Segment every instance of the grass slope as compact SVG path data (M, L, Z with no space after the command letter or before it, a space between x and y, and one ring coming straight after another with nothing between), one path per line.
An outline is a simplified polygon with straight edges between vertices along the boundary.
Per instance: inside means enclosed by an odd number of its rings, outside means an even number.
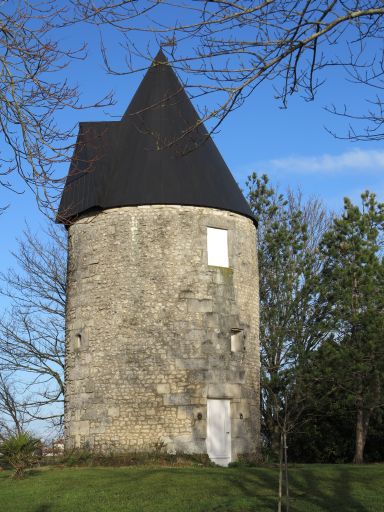
M9 479L10 472L0 472L0 512L153 512L221 512L276 511L277 469L264 467L256 468L235 467L231 468L188 467L178 468L156 467L121 467L111 468L96 467L92 468L46 468L32 471L25 480L17 481ZM384 512L384 465L355 466L343 465L301 465L290 468L291 490L291 512L345 511L352 512Z

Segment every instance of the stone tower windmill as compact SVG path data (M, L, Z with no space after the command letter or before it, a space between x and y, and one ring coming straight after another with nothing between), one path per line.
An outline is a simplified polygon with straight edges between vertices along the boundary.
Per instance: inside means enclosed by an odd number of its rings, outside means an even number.
M241 454L257 452L259 441L259 356L258 333L258 283L255 222L247 203L174 72L160 50L120 121L81 123L76 148L59 209L59 220L68 226L69 248L66 330L65 440L67 449L87 445L98 451L123 451L150 450L161 441L167 450L209 454L212 460L224 465Z

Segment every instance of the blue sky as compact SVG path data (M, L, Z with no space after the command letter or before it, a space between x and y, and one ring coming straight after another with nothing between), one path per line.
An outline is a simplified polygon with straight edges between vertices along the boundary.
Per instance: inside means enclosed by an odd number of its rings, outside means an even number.
M377 193L380 199L384 201L384 148L382 142L357 143L336 139L326 131L326 127L344 136L348 128L346 119L333 116L324 110L324 106L334 104L341 107L346 104L358 110L365 110L364 89L352 86L342 78L342 73L333 69L325 75L326 81L319 91L315 101L309 103L297 95L291 98L287 109L281 109L270 81L263 83L241 108L232 113L221 126L214 139L238 183L243 188L247 177L253 171L267 173L273 182L283 189L287 187L300 188L306 197L317 196L331 209L337 211L341 210L343 197L348 196L357 202L361 192L368 188ZM103 68L99 48L97 34L90 28L81 31L74 29L67 34L67 40L76 41L87 40L89 47L89 57L87 61L77 63L65 72L69 80L78 84L84 103L91 103L111 90L115 93L116 105L106 110L94 109L61 113L58 121L72 126L81 121L110 119L120 115L124 112L141 80L142 74L119 76L108 75ZM2 188L0 192L0 204L10 203L10 208L0 218L1 237L0 268L3 270L13 262L9 252L14 249L16 238L20 236L26 220L37 232L44 221L36 206L31 193L27 190L20 196ZM112 62L118 66L123 62L123 51L110 36L109 45ZM157 53L158 44L148 39L153 56ZM142 34L137 38L140 44L145 43L148 36Z
M246 178L254 171L268 174L272 182L282 189L289 187L293 189L300 188L306 198L317 196L328 208L337 212L341 210L343 197L347 196L358 202L360 193L367 189L377 193L380 200L384 201L384 148L382 142L358 143L338 139L329 134L327 128L343 136L348 128L346 120L329 114L323 107L333 104L342 107L345 103L357 111L365 111L365 90L354 87L343 79L342 73L333 69L325 75L326 81L313 102L308 102L299 96L292 97L286 110L276 101L272 83L266 82L259 87L242 107L229 115L213 138L239 184L244 189ZM104 120L116 118L123 114L140 82L143 74L116 76L108 75L103 67L96 33L89 27L80 31L76 28L69 31L63 43L87 41L89 56L88 60L76 63L64 72L69 81L78 84L83 102L91 104L111 90L114 90L116 104L107 110L93 109L81 111L62 112L57 120L67 126L75 126L79 121ZM21 196L0 187L0 205L10 203L10 207L0 218L0 271L4 271L14 263L11 253L27 222L33 230L43 236L42 229L46 221L36 206L34 198L27 189ZM112 63L118 66L123 63L124 55L116 40L109 36L108 41ZM158 44L148 39L150 51L153 56L158 52ZM147 35L138 36L138 42L144 47ZM6 307L7 301L0 297L0 311ZM17 189L22 190L22 183L16 183ZM57 172L66 173L66 169L61 169Z

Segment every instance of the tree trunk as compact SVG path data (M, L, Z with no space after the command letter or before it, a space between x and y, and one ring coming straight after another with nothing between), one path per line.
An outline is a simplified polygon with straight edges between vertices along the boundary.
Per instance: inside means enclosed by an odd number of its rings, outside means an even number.
M355 452L353 462L356 464L362 464L364 461L364 451L368 429L370 417L370 412L364 413L363 400L360 398L357 403L357 416L356 420L355 441Z
M363 411L360 407L357 412L356 426L355 431L355 452L353 462L357 464L363 463L364 445L365 443L363 433Z
M286 512L289 512L289 491L288 470L287 449L286 436L286 434L285 430L283 435L284 447L284 457L285 477L285 484L286 490L285 488L286 494Z
M282 492L283 472L283 438L281 433L280 438L280 443L279 464L279 477L278 498L278 512L281 512L282 508Z
M281 432L275 416L273 413L273 406L269 405L267 409L267 416L265 421L266 429L270 439L270 445L272 460L274 461L278 461L280 456L281 436Z
M281 435L277 426L273 425L271 429L271 449L272 455L276 461L276 459L280 453L281 439Z

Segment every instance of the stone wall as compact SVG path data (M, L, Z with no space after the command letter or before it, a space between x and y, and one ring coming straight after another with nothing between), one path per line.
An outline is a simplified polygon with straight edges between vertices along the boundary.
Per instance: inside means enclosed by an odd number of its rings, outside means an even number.
M169 450L206 453L206 412L207 398L227 398L231 399L232 455L257 451L260 431L259 396L258 291L256 231L251 220L238 214L209 208L161 205L117 208L82 217L69 228L68 299L67 305L65 427L66 449L87 445L96 450L128 451L153 449L158 442L163 441ZM207 226L228 229L230 268L207 266ZM231 329L241 329L244 336L244 349L231 353Z

